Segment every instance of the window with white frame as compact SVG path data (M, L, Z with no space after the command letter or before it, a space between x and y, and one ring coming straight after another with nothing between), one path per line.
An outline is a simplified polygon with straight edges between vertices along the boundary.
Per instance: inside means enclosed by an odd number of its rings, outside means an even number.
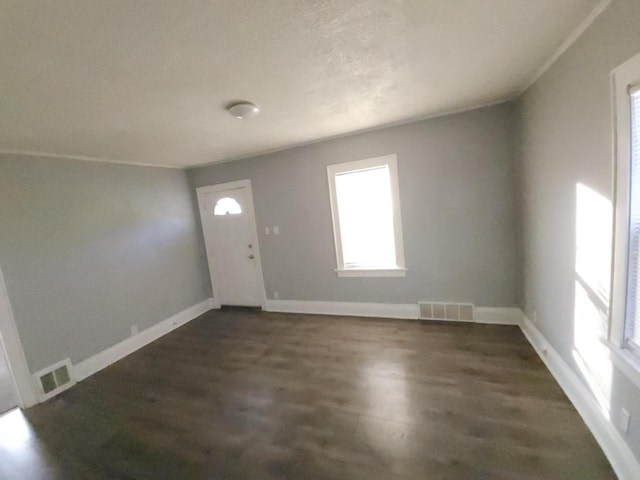
M327 166L337 262L337 272L339 276L405 276L405 271L396 154L387 156Z
M616 190L614 284L611 322L610 341L635 360L640 359L640 55L615 70L613 75L614 89L616 144Z

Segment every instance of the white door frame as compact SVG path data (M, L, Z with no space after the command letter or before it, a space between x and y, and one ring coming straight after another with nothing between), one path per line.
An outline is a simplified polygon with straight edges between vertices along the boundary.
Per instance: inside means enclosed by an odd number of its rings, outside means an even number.
M23 349L19 336L8 295L1 267L0 269L0 345L4 350L8 364L10 375L12 378L17 396L18 404L19 408L28 408L38 403L38 399Z
M256 263L256 273L262 309L266 311L266 293L262 268L258 234L255 213L251 182L249 179L200 187L196 189L203 235L208 261L214 301L215 306L219 306L221 297L219 287L221 280L216 269L210 266L214 261L213 253L209 249L204 221L206 214L204 210L204 195L210 193L241 188L246 188L248 193L247 216L249 220L249 227L255 236L255 248L254 252Z

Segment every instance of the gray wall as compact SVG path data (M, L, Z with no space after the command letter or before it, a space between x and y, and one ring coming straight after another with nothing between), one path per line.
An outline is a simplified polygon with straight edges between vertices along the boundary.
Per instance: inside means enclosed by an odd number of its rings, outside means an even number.
M210 297L210 289L200 267L199 245L186 173L179 170L141 167L58 159L42 159L0 155L0 259L19 332L32 373L66 357L77 363L129 337L131 325L136 324L142 330Z
M580 184L602 196L610 203L612 199L612 128L610 86L610 71L640 51L640 2L636 0L614 0L610 6L546 74L529 89L519 102L520 122L520 162L518 167L522 189L522 235L524 246L524 308L530 319L537 313L538 327L580 377L585 378L575 361L576 333L586 319L582 313L576 314L576 187ZM614 367L608 366L613 375L610 391L612 421L617 428L621 406L626 408L632 413L632 426L626 441L640 459L640 390ZM606 256L611 252L597 252ZM601 228L608 228L605 221Z
M271 299L275 289L282 299L365 302L414 303L422 299L430 300L469 301L481 306L514 306L518 304L518 278L512 158L514 112L511 103L493 107L359 134L247 159L190 170L189 177L193 188L248 178L252 183L267 294ZM397 153L407 274L406 278L338 278L334 271L336 265L326 165ZM281 235L264 236L264 226L280 226Z

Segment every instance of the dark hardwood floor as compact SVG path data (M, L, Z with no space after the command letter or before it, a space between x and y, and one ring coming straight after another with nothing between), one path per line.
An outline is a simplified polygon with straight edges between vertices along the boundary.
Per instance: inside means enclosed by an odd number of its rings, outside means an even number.
M367 479L466 479L564 479L579 480L616 478L601 450L564 394L516 327L265 313L248 309L209 312L50 401L23 413L17 411L0 418L0 479Z

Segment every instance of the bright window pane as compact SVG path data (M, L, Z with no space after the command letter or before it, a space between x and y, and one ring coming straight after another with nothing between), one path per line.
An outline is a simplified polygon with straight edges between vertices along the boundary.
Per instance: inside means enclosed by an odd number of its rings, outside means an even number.
M631 116L632 120L631 131L631 191L629 237L628 284L627 311L625 329L625 344L635 350L640 351L640 323L639 319L640 309L640 91L631 95Z
M214 211L215 216L229 215L233 215L240 214L242 211L240 204L234 199L229 197L225 197L218 200L215 206Z
M344 268L368 267L373 268L396 268L396 258L393 219L393 208L390 179L389 167L385 165L365 170L340 173L335 175L335 184Z

